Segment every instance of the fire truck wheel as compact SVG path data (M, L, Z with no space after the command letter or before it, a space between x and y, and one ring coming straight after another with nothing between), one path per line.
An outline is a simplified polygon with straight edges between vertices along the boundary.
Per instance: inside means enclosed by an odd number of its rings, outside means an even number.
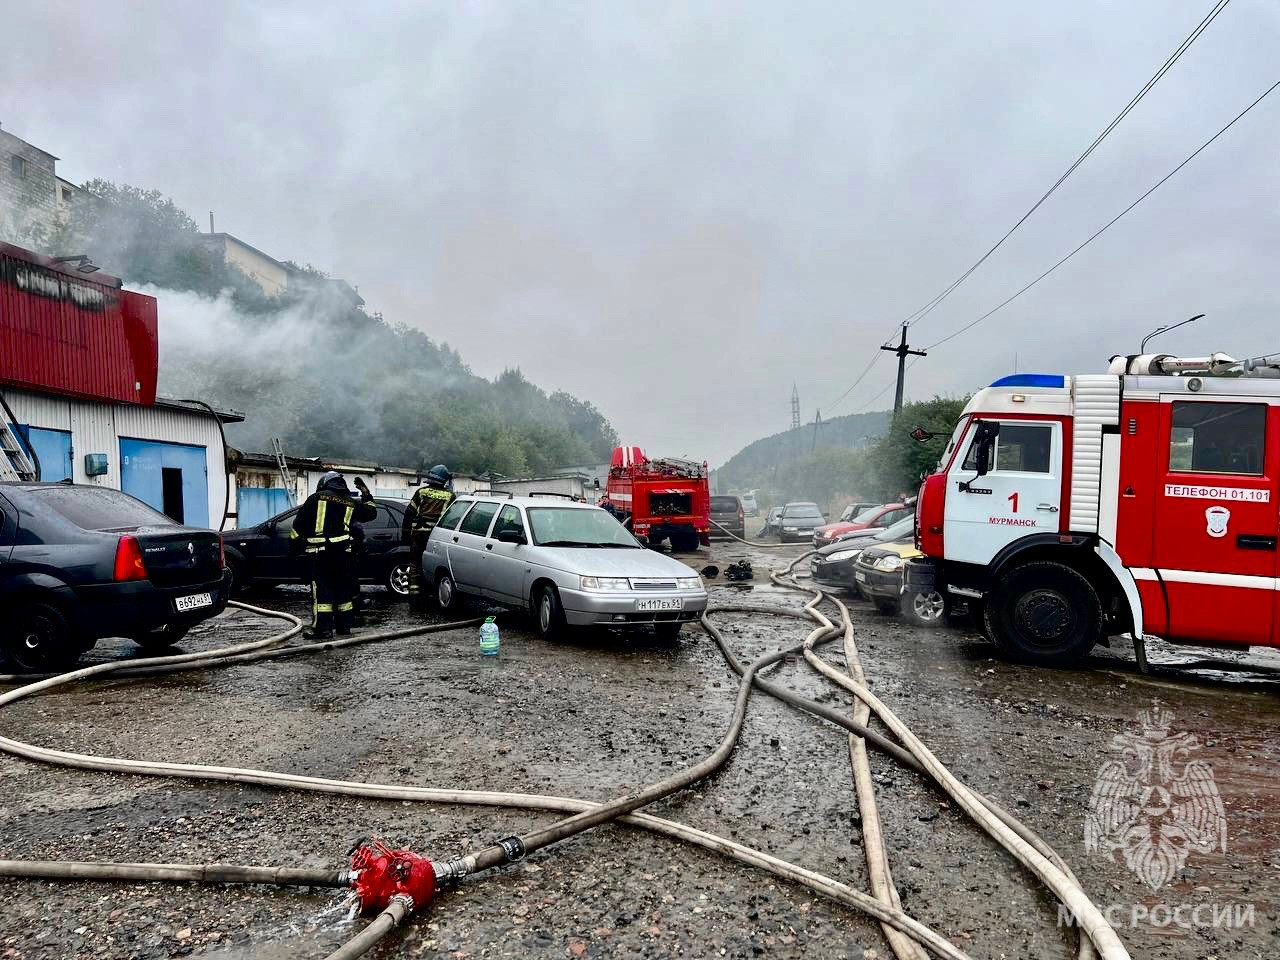
M1030 562L1012 569L1002 577L986 607L987 629L1002 648L1015 658L1043 665L1067 665L1082 659L1101 637L1103 616L1098 594L1085 577L1070 567L1054 562Z
M534 607L535 618L539 635L544 639L552 639L562 633L565 625L565 617L563 607L556 588L546 583L538 590Z

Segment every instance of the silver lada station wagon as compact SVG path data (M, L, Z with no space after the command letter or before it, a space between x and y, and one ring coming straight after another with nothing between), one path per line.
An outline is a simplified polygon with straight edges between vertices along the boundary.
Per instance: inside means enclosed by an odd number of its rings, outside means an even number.
M552 496L517 496L476 494L461 496L449 507L430 536L422 560L422 570L441 612L456 612L464 596L532 613L540 634L548 638L568 626L653 627L661 635L674 638L683 624L698 619L707 607L708 595L701 577L683 563L645 547L609 513L597 506Z

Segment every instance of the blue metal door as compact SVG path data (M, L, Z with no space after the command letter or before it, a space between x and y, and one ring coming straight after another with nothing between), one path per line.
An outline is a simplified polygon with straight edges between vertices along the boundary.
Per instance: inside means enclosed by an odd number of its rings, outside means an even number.
M287 510L292 506L288 491L283 488L265 488L243 487L237 492L238 504L238 513L237 528L244 529L256 525L267 519Z
M71 434L66 431L17 425L17 432L38 457L40 466L40 480L46 482L58 482L72 479L72 449Z
M209 523L206 447L121 437L120 442L121 484L122 490L176 519L180 510L181 522L189 526L207 527ZM173 493L180 488L180 505L176 503ZM169 489L169 510L166 511L166 489Z

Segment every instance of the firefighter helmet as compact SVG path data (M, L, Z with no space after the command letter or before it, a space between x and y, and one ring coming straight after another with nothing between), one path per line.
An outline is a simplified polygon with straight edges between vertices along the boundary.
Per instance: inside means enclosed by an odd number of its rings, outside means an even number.
M436 486L443 487L452 480L452 475L444 464L437 464L430 469L426 476L427 482Z

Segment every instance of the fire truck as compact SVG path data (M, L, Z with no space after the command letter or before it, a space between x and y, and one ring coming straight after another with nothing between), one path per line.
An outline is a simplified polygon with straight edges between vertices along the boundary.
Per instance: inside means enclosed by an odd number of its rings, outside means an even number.
M619 518L636 534L647 538L651 546L659 547L663 540L670 539L674 551L689 551L709 542L710 526L710 496L707 464L676 458L648 459L640 447L628 446L614 448L608 480L606 500Z
M936 591L967 603L986 634L1015 658L1046 664L1071 664L1114 635L1130 634L1141 657L1144 635L1203 646L1280 646L1280 574L1277 547L1280 464L1280 356L1238 361L1222 353L1198 358L1150 354L1113 357L1107 374L1078 376L1018 374L998 380L972 397L956 425L936 470L922 481L917 514L917 545L925 557L907 566L907 589Z

